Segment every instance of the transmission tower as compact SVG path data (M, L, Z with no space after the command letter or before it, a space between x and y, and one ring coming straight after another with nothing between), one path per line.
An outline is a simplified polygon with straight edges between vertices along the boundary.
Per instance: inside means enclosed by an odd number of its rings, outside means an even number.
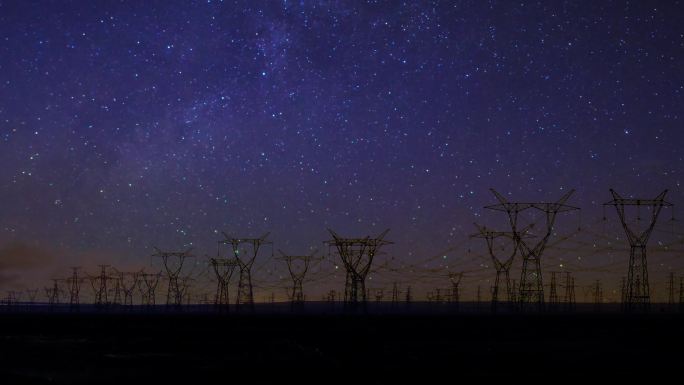
M94 293L95 300L94 303L99 306L106 305L108 301L107 281L112 278L107 275L107 271L108 265L100 265L101 270L99 275L95 276L88 276L89 280Z
M458 311L460 303L459 286L461 281L463 277L463 272L451 272L447 274L452 286L451 289L451 300L454 310Z
M397 282L393 282L392 289L392 296L391 303L393 307L397 305L399 301L399 297L400 293L399 291Z
M674 306L675 300L675 280L674 273L670 271L669 275L668 290L668 304L671 309Z
M272 242L266 240L268 233L259 238L233 238L223 233L225 239L218 242L230 245L235 259L238 265L239 273L236 304L238 307L245 306L253 310L254 305L254 297L251 272L252 267L258 255L260 247L267 244L272 245Z
M578 210L580 208L564 204L575 190L571 190L554 203L546 202L533 202L529 203L519 202L510 202L495 190L490 189L500 203L488 206L484 208L503 212L507 214L514 239L521 253L523 260L519 290L519 302L522 308L535 304L538 310L542 310L544 303L544 294L541 264L541 257L553 232L554 224L558 213ZM545 231L535 244L529 243L525 238L527 231L519 229L519 213L532 209L543 213L546 219L545 224Z
M140 276L142 272L123 272L117 271L117 285L123 293L123 306L133 306L133 296L135 288L139 286L139 282ZM120 293L119 295L119 302L120 300ZM116 299L114 302L117 303Z
M192 283L195 279L188 276L180 278L180 293L181 303L185 302L186 305L190 305L191 301L191 294L190 290Z
M80 287L83 279L79 277L78 271L81 267L72 267L72 273L71 277L67 278L66 281L67 285L69 288L70 299L69 303L72 308L79 306L80 298L79 300Z
M575 301L576 303L575 294L575 281L570 272L565 272L565 287L564 300L565 306L567 311L573 311L575 307Z
M123 273L119 272L114 268L113 269L116 274L113 278L115 282L114 293L113 299L112 303L117 305L121 304L121 294L124 276Z
M367 294L365 286L365 281L372 265L373 260L381 247L393 243L384 239L389 230L389 228L375 238L366 237L364 238L342 238L330 229L328 229L333 239L326 242L330 247L335 246L346 270L345 291L344 300L347 307L351 309L356 309L359 304L365 305L367 298Z
M595 309L597 312L600 311L602 303L603 303L603 291L601 285L600 280L596 280L595 283L593 290L594 292L594 299Z
M236 259L221 258L217 256L217 258L211 258L210 262L217 278L217 287L214 302L216 306L226 307L229 306L229 284L235 270L238 266L238 263Z
M407 288L405 297L405 301L408 305L409 304L412 302L412 294L411 287L410 284Z
M622 198L615 190L609 189L613 199L603 206L614 206L616 210L630 245L630 258L627 278L626 297L627 311L640 310L647 310L650 303L650 294L648 276L646 252L646 245L656 223L658 217L663 207L669 207L674 206L669 202L665 201L666 189L653 199L630 199ZM650 209L650 218L646 219L645 225L638 229L634 228L640 226L631 226L625 212L626 207L635 207L637 211L637 222L641 222L640 208Z
M494 243L497 238L505 237L510 239L515 243L516 238L512 232L501 232L488 229L486 227L475 224L479 232L470 236L472 237L485 239L489 253L496 271L495 281L492 290L492 311L496 312L498 304L501 300L500 295L500 289L502 279L505 286L505 298L506 302L510 302L511 298L510 275L510 269L518 249L517 244L514 245L509 255L504 259L499 259L494 250Z
M291 304L291 308L294 309L303 306L305 299L303 289L303 283L310 264L314 256L315 252L310 255L288 255L283 252L284 251L278 250L281 255L280 259L286 262L293 284L292 290L290 294Z
M561 274L561 273L556 271L552 271L551 274L551 281L549 287L550 288L549 293L549 303L551 307L556 308L559 302L557 290L558 283L557 276Z
M140 277L142 278L139 282L139 289L141 293L141 298L142 304L149 306L154 306L156 303L156 289L162 272L156 273L149 273L141 272Z
M168 282L166 305L172 305L178 307L182 305L183 297L183 289L179 280L182 269L187 258L193 257L188 250L181 252L165 252L155 247L156 253L151 256L161 258L165 269Z
M60 303L60 298L61 290L59 287L59 283L60 279L52 279L53 283L53 284L52 288L45 288L46 294L48 298L48 301L49 305L56 305Z

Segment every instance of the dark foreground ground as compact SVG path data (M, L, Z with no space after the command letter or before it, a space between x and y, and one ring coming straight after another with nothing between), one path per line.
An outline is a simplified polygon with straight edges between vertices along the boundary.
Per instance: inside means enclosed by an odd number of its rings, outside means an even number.
M16 311L0 313L0 384L29 383L129 384L138 383L236 384L245 383L349 384L384 383L388 384L471 383L463 380L478 377L487 382L502 380L520 384L529 380L553 384L573 378L590 384L597 380L677 378L684 362L684 315L664 312L628 316L618 312L599 314L442 314L372 314L368 315L320 314L291 315L286 313L224 314L160 312L153 314L142 312L80 312Z

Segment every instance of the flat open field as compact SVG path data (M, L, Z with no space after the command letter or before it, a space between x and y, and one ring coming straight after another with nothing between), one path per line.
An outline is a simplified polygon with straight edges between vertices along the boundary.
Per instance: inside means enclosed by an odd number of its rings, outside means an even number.
M578 313L574 314L382 314L354 315L313 313L299 314L256 312L252 314L213 314L205 312L107 312L83 311L79 313L14 311L0 313L0 382L109 384L183 382L190 384L289 383L344 384L385 383L390 384L459 383L462 378L480 377L485 380L508 379L520 384L526 378L549 381L568 379L657 377L679 374L683 357L684 315L662 312L640 315Z

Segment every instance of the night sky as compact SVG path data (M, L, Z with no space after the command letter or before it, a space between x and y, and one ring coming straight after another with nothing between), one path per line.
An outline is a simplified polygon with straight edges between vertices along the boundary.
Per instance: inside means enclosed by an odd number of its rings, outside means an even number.
M585 241L565 244L569 252L549 250L549 262L586 254L610 233L623 252L592 254L587 266L575 260L575 270L584 265L587 285L601 272L607 286L615 286L627 268L627 247L614 211L607 211L608 223L600 224L611 186L624 195L650 198L669 187L668 201L680 206L684 139L684 5L679 1L490 2L345 2L251 1L238 2L0 1L0 257L0 285L3 289L47 286L47 277L66 276L76 263L93 272L103 260L117 266L149 266L152 245L171 250L193 247L198 257L214 253L222 232L250 238L270 231L276 249L299 255L316 248L326 255L327 227L347 236L373 235L391 227L383 266L392 268L373 277L385 287L392 280L429 287L449 286L444 274L455 266L471 271L468 286L489 285L494 271L474 254L484 252L482 240L467 241L475 221L508 231L506 217L482 208L496 202L488 188L494 188L515 201L554 201L570 189L578 190L568 203L581 207ZM650 262L656 295L664 295L664 277L670 270L682 274L681 260L655 251ZM270 247L260 258L260 286L264 294L282 282L282 261L270 261ZM676 233L665 234L672 212L666 211L654 247L681 242ZM578 226L578 214L559 217L569 232ZM311 295L332 289L330 282L310 282ZM335 266L329 260L314 272L322 277Z

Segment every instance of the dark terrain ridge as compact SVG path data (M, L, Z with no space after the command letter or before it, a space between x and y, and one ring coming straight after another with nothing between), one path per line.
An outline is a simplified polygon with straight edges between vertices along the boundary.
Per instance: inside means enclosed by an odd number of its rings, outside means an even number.
M683 360L684 314L653 310L647 314L625 314L618 311L522 314L518 313L492 314L485 312L411 311L358 314L318 311L310 306L307 312L272 311L259 304L254 312L220 312L188 308L180 312L166 309L123 311L83 308L78 312L69 311L67 307L57 310L16 310L0 312L0 384L35 383L118 384L139 383L238 384L242 383L389 384L459 383L463 379L561 382L568 379L580 379L585 381L666 377L678 373Z

